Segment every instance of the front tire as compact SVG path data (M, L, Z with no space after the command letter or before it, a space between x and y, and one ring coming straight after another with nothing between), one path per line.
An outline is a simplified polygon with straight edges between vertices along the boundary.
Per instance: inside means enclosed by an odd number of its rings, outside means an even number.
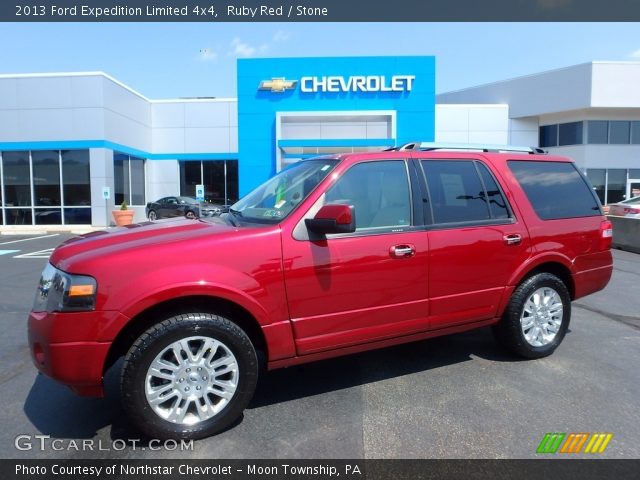
M150 210L148 214L148 218L150 221L154 221L158 219L157 214L154 210Z
M519 356L530 359L541 358L552 354L562 341L568 328L571 314L571 300L569 292L564 282L554 275L549 273L539 273L528 278L521 283L514 292L499 324L494 327L494 333L498 341L507 349Z
M125 356L121 377L121 397L124 410L137 428L152 438L167 439L197 439L209 436L224 430L240 416L253 396L258 376L258 364L256 352L249 338L243 330L227 318L207 313L190 313L171 317L145 331L134 343Z

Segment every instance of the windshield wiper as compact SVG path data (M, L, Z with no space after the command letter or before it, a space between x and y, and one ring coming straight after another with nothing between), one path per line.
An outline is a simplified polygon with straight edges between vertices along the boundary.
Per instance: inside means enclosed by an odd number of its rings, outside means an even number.
M239 227L240 223L237 221L235 217L239 218L243 216L242 212L229 208L227 212L227 217L230 222L235 227Z

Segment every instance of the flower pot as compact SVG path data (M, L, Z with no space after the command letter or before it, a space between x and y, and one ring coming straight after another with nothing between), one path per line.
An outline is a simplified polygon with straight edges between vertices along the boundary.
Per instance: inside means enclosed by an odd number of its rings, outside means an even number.
M115 210L111 212L117 226L120 226L132 224L133 222L134 210Z

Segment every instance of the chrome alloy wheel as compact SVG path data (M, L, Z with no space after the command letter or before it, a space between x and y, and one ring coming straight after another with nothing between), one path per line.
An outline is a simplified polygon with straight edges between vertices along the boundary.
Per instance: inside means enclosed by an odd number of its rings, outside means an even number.
M145 393L147 402L158 416L172 423L188 425L194 425L214 417L230 402L238 386L239 374L238 362L229 348L221 342L210 337L192 336L171 343L158 354L148 368L145 383Z
M526 341L532 346L537 347L542 347L551 343L556 336L561 326L563 315L563 304L559 295L553 288L547 287L542 287L533 292L525 303L520 319L522 331Z

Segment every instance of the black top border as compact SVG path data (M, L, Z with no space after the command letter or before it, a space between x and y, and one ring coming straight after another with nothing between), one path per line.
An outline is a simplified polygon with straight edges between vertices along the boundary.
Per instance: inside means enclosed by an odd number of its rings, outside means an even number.
M246 22L635 22L640 21L640 3L636 0L397 0L265 0L259 1L197 0L5 0L0 3L0 22Z

